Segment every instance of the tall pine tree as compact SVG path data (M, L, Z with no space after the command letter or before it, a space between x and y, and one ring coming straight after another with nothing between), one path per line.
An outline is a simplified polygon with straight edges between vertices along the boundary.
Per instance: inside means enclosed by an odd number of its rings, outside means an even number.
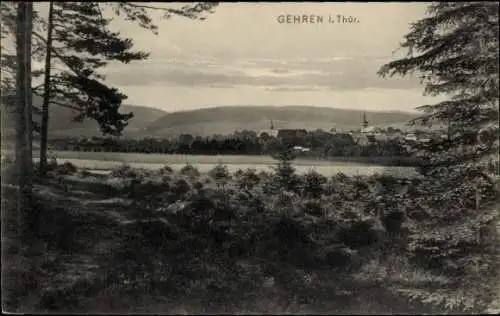
M46 49L44 84L35 89L35 93L43 96L42 118L41 123L40 172L44 172L47 161L47 151L49 104L54 104L74 109L78 114L74 120L82 120L87 117L96 120L99 124L103 134L119 134L126 125L126 121L132 117L131 113L123 114L119 112L120 103L127 97L103 83L104 76L98 72L111 60L127 63L134 60L141 60L148 57L148 53L132 51L133 43L131 39L121 37L119 33L110 31L109 26L110 20L103 17L99 3L93 2L50 2L47 30L47 36L34 32L35 36L45 41Z
M386 76L417 74L424 85L426 95L445 95L448 100L434 104L421 106L422 115L410 123L426 125L441 124L447 127L444 137L428 144L416 144L413 151L421 160L420 172L423 178L413 188L412 197L400 203L406 203L407 215L413 220L408 245L408 252L416 262L455 279L456 286L452 289L444 288L437 292L424 288L399 289L400 293L429 302L444 305L446 309L455 311L474 310L481 312L497 288L495 279L498 275L498 263L491 249L491 235L484 235L485 229L496 221L492 202L498 202L498 194L494 185L495 177L489 171L485 162L491 159L498 159L499 80L499 36L498 3L488 2L444 2L429 5L427 17L413 23L401 46L408 51L405 57L386 64L379 71L379 75Z
M40 60L39 52L43 51L45 66L41 71L35 71L33 75L40 76L44 75L44 84L34 88L34 93L43 97L41 128L40 168L43 172L47 159L47 149L49 105L63 106L75 110L77 114L74 119L78 121L88 118L96 120L99 124L103 134L119 135L133 114L119 112L120 103L127 97L116 89L104 83L105 78L99 71L111 61L117 61L126 63L147 58L148 54L144 52L134 52L132 39L123 37L117 32L112 32L109 28L110 18L106 18L110 10L117 15L157 34L158 28L148 14L154 11L162 11L165 18L177 15L191 19L204 20L204 12L210 12L218 3L198 3L182 5L175 9L159 4L154 5L126 2L107 3L91 2L50 2L48 20L38 18L35 23L36 28L33 33L38 60ZM9 3L5 7L2 3L2 17L8 17L1 23L14 25L14 14L9 14ZM2 54L2 69L15 69L15 63L8 54ZM2 36L9 31L14 31L13 27L2 28ZM7 88L9 81L1 86ZM39 113L38 109L34 109L35 113Z
M16 132L15 151L15 164L17 180L16 184L18 188L17 205L18 224L19 232L21 237L26 237L30 230L30 224L34 219L31 207L32 179L31 173L32 169L32 158L31 143L32 139L31 116L31 104L32 100L31 95L31 36L33 25L33 3L25 2L21 2L17 4L16 26L16 64L18 65L16 76L16 121L15 128Z
M456 197L468 206L475 202L477 189L486 198L490 197L492 184L485 167L485 159L498 159L499 71L498 60L499 56L498 3L484 2L464 2L450 3L431 4L428 10L429 16L413 24L401 46L409 51L406 57L389 63L382 67L379 74L385 76L417 74L425 86L425 93L431 95L445 94L449 99L436 104L420 106L423 115L411 123L429 125L440 123L447 126L446 137L429 145L415 146L415 153L420 156L422 163L420 171L429 180L426 186L427 193L441 197L447 193L451 203Z

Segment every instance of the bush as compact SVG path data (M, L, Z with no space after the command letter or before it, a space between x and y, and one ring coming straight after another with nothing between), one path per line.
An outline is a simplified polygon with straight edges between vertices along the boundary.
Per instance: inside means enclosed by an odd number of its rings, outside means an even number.
M109 175L110 177L121 178L137 178L138 174L137 170L126 164L124 164L112 170Z
M162 175L168 175L173 173L175 171L169 166L167 165L163 167L157 171Z
M209 171L209 175L216 181L217 186L222 186L223 186L223 188L230 178L230 174L226 165L218 164L213 169Z
M327 178L323 176L315 171L309 171L303 178L303 195L309 197L315 198L319 198L323 193L323 185L327 182Z
M297 191L299 187L300 182L300 178L296 175L295 170L291 163L295 157L290 150L285 150L278 153L275 157L278 161L277 165L273 168L275 172L274 178L279 188L284 189L291 191Z
M65 162L64 164L60 165L58 165L54 171L59 174L65 175L70 174L77 172L77 168L73 164L69 162Z
M443 225L434 221L442 211L451 212L449 208L434 209L417 198L421 182L408 183L389 177L349 177L339 174L329 179L313 171L302 176L296 175L287 157L278 163L274 173L258 172L251 169L237 172L231 178L226 167L219 165L202 177L192 165L186 165L178 174L165 167L157 172L144 172L125 166L115 169L107 180L116 192L131 192L134 200L147 203L147 211L138 216L135 212L127 213L127 209L120 210L120 215L133 217L116 232L119 244L112 273L115 280L131 282L125 288L138 293L148 292L182 301L188 296L208 297L205 302L229 301L237 306L238 300L247 302L251 298L238 294L245 293L257 301L269 297L307 304L321 309L319 300L333 301L336 306L349 300L340 292L349 289L353 305L359 305L374 292L396 294L403 302L408 298L419 300L428 305L471 306L470 300L451 295L451 287L460 285L460 289L485 287L477 274L493 275L494 263L478 258L487 268L474 273L475 266L472 262L485 252L486 246L476 240L476 228L485 226L478 220L467 230L454 229L461 225L435 231L431 229ZM413 208L423 212L422 219L414 219ZM73 231L74 223L65 221L62 225ZM45 225L44 235L51 235L52 226ZM473 300L486 301L474 292ZM416 195L405 188L413 186ZM224 191L217 188L215 184L224 185ZM447 291L436 290L449 285ZM73 236L68 232L60 232L65 236ZM469 214L461 208L459 214ZM315 280L305 280L315 274ZM322 307L331 312L333 307ZM454 303L462 299L461 305Z
M187 176L191 178L196 178L200 176L200 174L199 170L192 165L188 163L180 170L180 174Z
M258 184L260 183L261 179L254 169L248 169L244 171L239 170L239 173L235 174L236 180L239 188L242 189L250 190Z

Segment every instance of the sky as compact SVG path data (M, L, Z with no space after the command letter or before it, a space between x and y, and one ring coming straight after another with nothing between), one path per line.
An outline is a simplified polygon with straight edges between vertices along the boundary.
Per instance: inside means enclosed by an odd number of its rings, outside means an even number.
M387 111L414 111L416 106L437 102L432 97L423 97L423 87L416 78L397 78L385 79L377 76L376 71L384 64L402 55L396 51L412 23L425 16L426 3L221 3L205 21L190 20L177 16L164 20L159 13L151 14L159 28L158 36L133 23L116 16L111 27L125 36L133 38L136 48L151 53L148 60L126 64L110 64L106 69L107 81L129 96L126 104L150 106L170 112L228 105L303 105ZM338 23L338 14L350 19L351 23ZM301 17L301 23L293 23L296 15ZM157 6L172 6L172 4L153 3ZM323 19L322 23L317 23L318 16ZM304 22L303 14L308 16ZM335 23L329 22L330 16ZM310 15L317 16L311 20Z

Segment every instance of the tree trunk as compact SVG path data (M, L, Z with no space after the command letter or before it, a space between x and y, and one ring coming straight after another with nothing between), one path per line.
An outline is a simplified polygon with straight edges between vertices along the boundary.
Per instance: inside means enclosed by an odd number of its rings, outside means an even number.
M26 70L25 68L26 74L25 76L26 80L25 84L26 102L25 111L27 123L27 127L26 136L27 137L26 160L28 163L28 169L30 176L32 176L33 166L33 142L32 144L33 136L33 130L32 109L33 105L32 80L32 67L31 63L32 49L33 16L33 3L27 3L26 14L26 29L25 36L26 34L25 43L26 47L25 48L26 53L25 58Z
M40 155L40 163L39 167L40 175L44 176L46 172L47 160L48 125L49 115L50 91L51 61L52 44L53 22L53 2L51 1L49 5L48 27L47 32L47 37L46 54L45 63L44 86L44 90L42 110L41 132Z
M16 158L18 194L17 200L18 226L20 236L26 235L31 216L30 207L31 203L32 179L32 157L30 140L32 131L31 126L31 107L29 94L31 94L31 41L33 4L28 2L19 2L17 12L17 31L16 37L17 69L16 82L17 87L16 122Z

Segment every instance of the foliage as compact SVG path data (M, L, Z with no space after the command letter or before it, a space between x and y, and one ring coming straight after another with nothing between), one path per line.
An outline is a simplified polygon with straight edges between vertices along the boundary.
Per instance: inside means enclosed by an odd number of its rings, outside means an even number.
M498 52L498 4L490 2L464 2L462 3L442 3L430 5L428 10L429 16L413 24L410 33L406 35L402 47L408 49L407 57L384 65L380 71L380 75L406 75L412 72L417 72L425 85L425 92L432 95L445 94L449 95L451 99L434 105L427 105L420 107L424 115L414 121L415 124L425 124L442 123L448 125L447 138L427 146L414 148L425 158L423 173L431 176L436 173L436 168L445 167L462 168L464 172L468 172L468 168L476 168L480 159L486 155L498 152L498 142L477 142L478 136L483 129L489 126L491 135L498 135L498 125L494 124L498 117L498 89L499 85ZM475 170L476 177L481 175Z
M278 162L277 166L273 167L275 174L273 180L277 185L279 189L283 189L288 190L293 192L297 190L299 182L294 168L291 163L295 157L293 153L290 149L285 149L277 153L275 158Z
M269 155L276 156L284 148L279 139L266 139L255 135L248 131L244 133L239 132L221 137L194 137L189 134L180 135L171 139L159 139L155 138L133 139L122 138L118 139L97 137L91 139L63 138L54 139L50 141L51 147L63 150L90 151L95 150L110 152L133 152L208 155ZM341 135L329 134L328 138L313 131L296 138L295 146L304 143L310 150L305 152L295 151L294 155L298 157L310 157L326 159L343 157L353 159L371 159L383 164L386 163L390 164L409 165L415 164L415 158L410 157L410 153L405 149L406 144L400 137L386 140L379 139L374 143L366 145L362 144L355 144L350 134Z
M411 188L411 203L414 207L411 217L418 222L410 230L408 249L411 257L421 263L461 279L460 284L464 287L481 279L476 273L481 269L476 259L478 254L487 252L484 243L478 237L480 232L490 225L481 219L492 216L492 206L499 194L485 164L492 155L498 154L498 113L499 75L498 60L499 56L498 3L488 2L463 2L459 3L438 3L428 6L428 16L414 23L401 46L408 51L407 57L385 64L379 72L384 76L417 74L425 86L425 93L432 95L446 95L448 99L437 104L421 106L422 116L411 123L415 124L430 125L437 123L446 124L447 136L429 143L412 146L412 154L421 160L419 172L425 177ZM433 292L412 290L409 297L418 299L425 303L439 304L451 309L458 307L467 310L488 304L487 296L472 299L466 291L451 296L445 291ZM488 293L487 287L491 285L489 280L483 280L474 287ZM482 262L490 269L496 267L483 258Z
M199 312L219 312L224 304L229 314L241 309L265 312L280 310L300 313L306 305L309 310L342 313L357 307L357 313L381 313L390 311L394 313L433 313L479 311L487 300L491 284L479 276L487 275L489 280L498 266L487 244L493 237L490 232L477 241L474 231L428 230L429 217L418 220L412 218L415 207L410 187L420 185L419 180L405 180L383 175L350 177L340 174L328 179L314 172L297 176L298 190L291 191L279 186L277 191L265 191L266 183L278 176L275 172L260 176L253 170L240 171L227 179L224 191L217 188L217 182L208 176L193 176L191 166L185 166L188 173L138 170L123 165L105 178L106 183L122 189L106 193L113 200L133 200L133 207L126 204L102 204L102 209L71 212L70 220L63 209L44 216L44 238L51 241L53 247L62 247L70 232L106 234L116 246L106 257L105 275L93 283L91 291L86 293L71 291L71 287L60 290L73 293L74 302L60 303L77 311L97 300L110 300L109 294L118 302L125 297L137 297L146 292L158 298L169 297L176 301L184 301L193 296L204 298L197 303L206 307ZM54 312L62 308L48 303L56 301L56 292L47 291L43 299L46 308ZM398 210L404 214L391 220L398 222L392 234L386 219ZM484 225L493 219L482 216L475 221ZM443 249L434 257L434 246ZM90 214L98 214L104 219L90 218ZM436 260L437 264L429 264L428 259ZM392 307L382 304L389 299ZM81 187L89 187L89 182L84 182ZM381 207L388 212L375 212ZM468 269L477 265L479 270ZM374 298L374 291L381 297ZM272 298L272 302L261 305Z
M221 164L217 164L212 170L210 170L209 174L216 182L219 187L220 184L223 188L227 182L230 177L230 174L228 169L227 166Z
M122 178L136 178L138 174L135 169L134 169L129 165L124 164L112 170L111 169L110 175L111 177Z
M85 118L90 118L96 120L104 134L120 134L126 125L126 121L132 117L131 113L123 114L119 113L120 103L127 97L114 88L109 87L101 81L105 78L98 71L114 60L126 63L135 60L141 60L149 57L145 52L132 52L133 40L121 37L120 34L109 30L110 19L104 18L99 3L92 2L86 3L60 3L54 2L52 14L53 21L49 30L52 41L46 49L51 54L52 62L60 67L51 69L48 86L41 86L34 89L34 93L48 98L49 102L56 105L72 108L79 113L73 120L81 121ZM49 39L36 31L35 36L45 41ZM88 34L93 34L89 38Z
M200 176L200 173L198 169L192 165L188 163L187 163L180 171L181 174L192 178L195 178Z

